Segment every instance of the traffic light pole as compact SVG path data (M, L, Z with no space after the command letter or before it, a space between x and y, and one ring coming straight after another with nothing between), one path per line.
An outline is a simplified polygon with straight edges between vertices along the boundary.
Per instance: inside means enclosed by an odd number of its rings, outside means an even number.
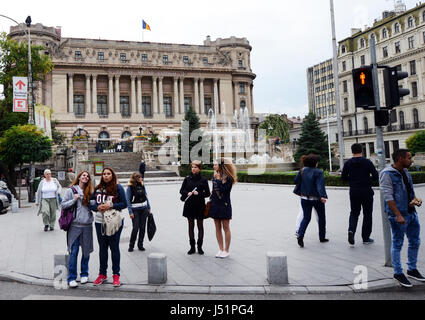
M380 192L381 214L383 230L384 245L385 253L385 267L392 267L391 258L391 234L390 225L388 220L388 216L385 212L385 205L382 191ZM380 102L379 87L378 67L376 57L375 39L376 38L372 37L370 42L371 58L371 62L373 66L372 75L373 80L374 92L375 106L377 111L381 110ZM386 164L385 151L385 145L384 143L382 126L377 126L376 129L377 144L378 160L378 168L380 173L384 169Z

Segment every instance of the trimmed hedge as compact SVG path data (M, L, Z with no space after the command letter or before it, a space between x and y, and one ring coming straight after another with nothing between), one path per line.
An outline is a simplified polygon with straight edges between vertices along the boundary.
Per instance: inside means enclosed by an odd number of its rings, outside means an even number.
M271 172L265 173L261 175L248 175L248 171L241 171L237 172L238 180L239 182L248 183L281 184L289 185L293 185L297 172ZM325 186L349 186L348 182L343 181L339 175L330 175L325 171ZM425 172L415 171L417 172L410 172L414 184L425 183ZM201 173L203 176L210 180L214 174L214 170L202 170ZM190 174L190 170L180 170L180 176L184 177ZM373 182L373 186L379 186L378 181Z

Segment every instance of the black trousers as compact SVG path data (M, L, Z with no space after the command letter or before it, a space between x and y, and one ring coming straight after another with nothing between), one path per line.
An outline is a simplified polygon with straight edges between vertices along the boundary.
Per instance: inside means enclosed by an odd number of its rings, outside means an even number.
M349 220L349 230L355 234L357 228L358 220L360 215L361 209L363 209L363 213L362 236L363 240L368 240L371 234L372 230L372 223L373 201L373 193L362 193L350 192L350 198L351 210Z
M145 234L146 224L147 219L148 211L147 209L133 209L134 219L133 217L132 222L133 228L131 234L129 246L130 248L134 248L135 243L136 241L137 235L139 235L138 242L138 248L144 247L143 246L143 242Z

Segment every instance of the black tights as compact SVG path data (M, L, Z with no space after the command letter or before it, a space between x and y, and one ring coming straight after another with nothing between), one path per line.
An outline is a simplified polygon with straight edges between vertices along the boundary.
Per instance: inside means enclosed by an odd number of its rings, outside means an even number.
M194 229L195 223L195 219L193 219L188 218L189 232L189 238L190 240L194 240L195 238ZM198 236L198 240L203 240L204 232L203 223L203 219L196 219L197 220Z

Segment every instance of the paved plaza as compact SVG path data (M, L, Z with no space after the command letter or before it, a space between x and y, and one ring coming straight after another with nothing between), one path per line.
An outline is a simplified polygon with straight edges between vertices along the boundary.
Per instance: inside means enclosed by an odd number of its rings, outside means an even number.
M373 245L363 245L361 239L361 219L357 230L355 247L350 248L347 241L349 206L348 188L327 188L329 199L326 205L327 233L330 243L320 243L318 237L318 225L313 217L304 238L305 248L299 248L294 234L296 217L300 209L299 198L292 193L293 186L249 184L236 184L232 192L233 218L231 222L232 239L229 259L214 258L218 250L213 220L205 220L204 255L187 255L189 244L186 219L182 215L183 204L179 199L180 183L147 184L147 191L157 226L157 232L151 243L145 238L145 252L136 250L131 253L127 252L131 230L131 221L127 214L121 239L121 280L124 285L148 285L147 258L150 253L163 253L167 256L168 278L166 286L184 288L189 291L203 288L210 293L213 288L227 287L236 288L257 288L259 292L270 286L267 280L266 252L282 252L287 253L290 287L315 288L331 287L337 290L352 290L355 266L367 266L369 284L393 286L392 269L384 267L384 250L379 198L379 191L375 190L374 216L372 238L376 239ZM23 201L24 208L19 209L18 213L9 212L5 215L0 216L0 274L12 273L30 276L37 279L52 280L54 272L53 259L54 254L66 251L65 233L57 227L54 232L44 232L41 216L36 215L35 205ZM90 258L90 283L97 277L99 264L97 239L94 231L94 250ZM418 270L425 272L425 245L421 245ZM425 186L416 186L417 197L425 198ZM402 253L402 262L405 269L407 258L407 240ZM424 208L419 208L419 220L425 225ZM111 259L109 258L108 275L111 280Z

